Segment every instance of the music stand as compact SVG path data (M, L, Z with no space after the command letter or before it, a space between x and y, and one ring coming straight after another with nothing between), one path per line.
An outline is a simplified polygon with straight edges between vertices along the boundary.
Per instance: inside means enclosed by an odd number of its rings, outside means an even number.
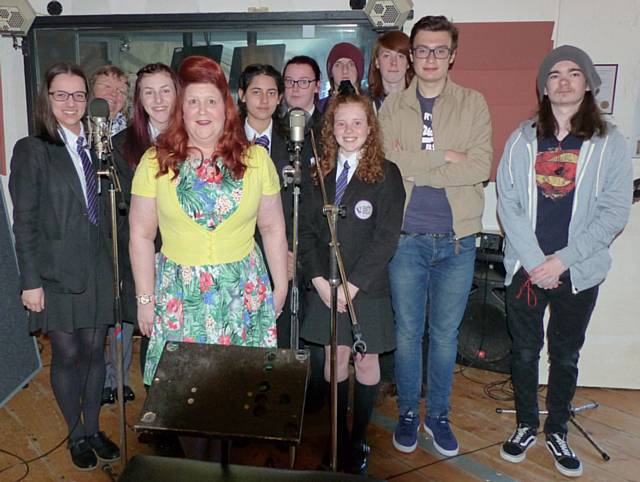
M291 468L295 464L296 447L301 441L303 412L307 381L309 374L309 351L303 350L214 345L167 341L139 420L135 426L135 430L174 431L189 435L201 435L223 439L222 464L228 463L228 441L235 438L245 438L282 441L289 444Z

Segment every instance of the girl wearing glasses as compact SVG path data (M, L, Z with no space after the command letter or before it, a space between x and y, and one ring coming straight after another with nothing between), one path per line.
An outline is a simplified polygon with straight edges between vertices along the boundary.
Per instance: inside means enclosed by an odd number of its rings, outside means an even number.
M55 64L47 70L37 101L36 114L36 135L22 139L16 143L12 157L9 187L14 208L15 247L21 276L22 302L29 311L30 331L47 333L51 344L51 383L54 394L68 427L68 446L73 464L80 470L93 470L98 460L111 461L120 458L119 449L99 428L100 399L105 375L103 352L107 327L112 324L112 278L109 245L103 230L98 195L97 163L92 157L87 147L85 133L81 120L85 114L88 86L86 76L77 65L64 62Z
M113 137L113 159L118 174L124 200L127 209L131 202L131 184L135 170L144 152L154 144L155 140L167 127L175 106L177 91L177 77L169 67L161 63L151 63L138 70L133 97L133 115L131 125ZM118 232L122 287L121 297L123 326L124 384L124 398L129 401L134 400L135 395L129 384L129 371L132 353L132 337L137 318L137 308L132 270L129 255L129 232L128 209L118 211ZM102 398L102 403L114 403L117 395L117 390L115 337L113 330L109 330L110 349L107 354L106 375ZM140 349L141 368L145 365L149 337L143 336ZM156 252L160 249L159 235L156 240Z

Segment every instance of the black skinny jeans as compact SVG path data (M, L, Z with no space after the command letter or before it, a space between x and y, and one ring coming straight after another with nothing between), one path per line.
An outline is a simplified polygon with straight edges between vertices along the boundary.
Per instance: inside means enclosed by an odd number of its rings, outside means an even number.
M538 368L540 353L544 343L543 317L547 306L551 307L547 330L549 365L550 363L546 402L548 413L544 427L545 433L567 433L567 426L570 416L570 404L575 392L577 383L579 352L584 343L586 330L597 299L598 286L573 294L568 280L555 289L545 290L533 285L527 290L522 288L527 279L526 272L522 268L514 277L511 285L506 288L506 304L508 324L512 340L512 380L515 393L516 421L538 428L539 424L538 403Z

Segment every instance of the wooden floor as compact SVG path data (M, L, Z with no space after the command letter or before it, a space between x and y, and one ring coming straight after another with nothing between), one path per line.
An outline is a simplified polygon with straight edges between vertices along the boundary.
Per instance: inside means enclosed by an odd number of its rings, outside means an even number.
M499 445L514 429L514 416L507 414L496 415L496 407L512 407L512 401L496 401L484 393L488 383L504 380L505 375L469 368L458 367L453 390L451 421L461 446L461 455L445 461L436 454L430 441L420 434L418 450L409 455L399 453L392 447L391 435L396 418L395 399L389 397L376 409L368 437L372 450L369 474L380 478L399 482L422 481L539 481L566 480L556 470L540 436L537 445L529 451L526 461L520 464L509 464L499 457ZM32 381L0 410L0 481L108 481L113 478L105 471L79 472L72 467L65 445L66 426L54 400L49 381L50 349L46 339L41 339L43 368ZM611 460L606 463L574 426L570 427L570 443L585 464L582 481L640 481L640 391L601 389L579 389L574 400L574 407L597 400L599 408L578 414L577 419L610 456ZM324 412L306 419L303 443L299 450L296 469L315 469L320 463L327 441L328 412ZM286 467L287 452L275 445L255 443L233 451L232 463ZM151 447L138 441L138 434L132 430L142 406L144 391L142 387L136 355L131 370L132 386L139 398L127 405L127 437L130 457L139 453L155 453ZM118 441L118 411L116 406L105 406L101 414L101 427L113 440ZM489 392L498 397L509 394L498 385ZM30 461L27 467L7 452ZM112 469L115 474L121 473L122 464L114 464ZM139 347L136 339L134 351Z

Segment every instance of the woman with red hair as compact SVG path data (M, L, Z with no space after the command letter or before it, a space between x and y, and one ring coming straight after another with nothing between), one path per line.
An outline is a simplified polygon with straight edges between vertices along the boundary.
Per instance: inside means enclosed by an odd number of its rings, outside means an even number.
M133 180L130 218L130 252L138 305L138 322L142 333L150 337L143 382L150 385L166 340L253 346L276 346L276 317L280 314L287 292L287 247L277 173L265 150L248 143L222 70L216 62L206 57L192 56L183 61L178 72L178 99L168 127L156 140L156 146L143 155ZM262 254L253 241L256 223L260 231L274 286L272 290ZM154 262L154 242L157 226L161 232L162 248Z

